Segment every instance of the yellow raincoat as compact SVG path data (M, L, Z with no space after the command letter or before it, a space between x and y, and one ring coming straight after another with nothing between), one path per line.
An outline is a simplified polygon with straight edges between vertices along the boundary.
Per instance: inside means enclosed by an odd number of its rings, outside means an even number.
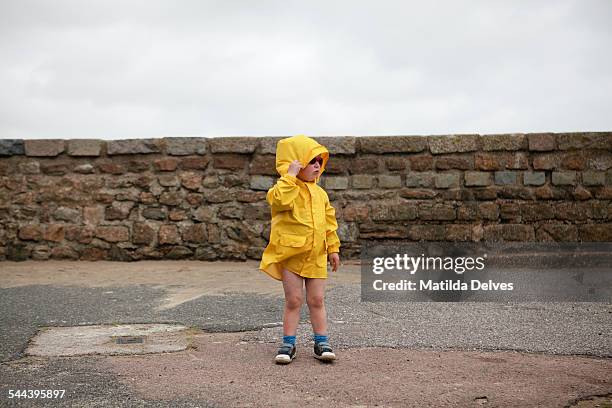
M280 176L277 182L267 193L267 201L271 207L272 224L269 244L264 250L259 268L275 279L282 280L282 272L283 267L305 278L327 278L327 255L339 251L340 241L336 232L338 226L335 216L335 210L330 204L327 193L317 184L329 159L329 151L313 139L302 135L281 139L277 144L276 157L276 169ZM319 155L324 159L318 177L313 182L306 182L288 174L289 164L297 158L305 168L312 159Z

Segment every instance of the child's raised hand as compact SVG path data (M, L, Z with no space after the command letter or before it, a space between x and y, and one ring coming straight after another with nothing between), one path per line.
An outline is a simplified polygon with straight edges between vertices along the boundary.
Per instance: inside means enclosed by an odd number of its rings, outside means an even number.
M296 159L289 164L288 173L289 174L295 177L303 167L300 161Z
M328 256L329 261L332 267L332 271L335 272L337 271L340 265L340 259L338 253L330 253Z

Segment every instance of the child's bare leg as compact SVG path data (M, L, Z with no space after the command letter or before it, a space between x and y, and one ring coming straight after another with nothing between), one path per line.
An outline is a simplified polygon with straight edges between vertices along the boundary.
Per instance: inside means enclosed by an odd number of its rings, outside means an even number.
M298 275L283 268L282 273L282 278L285 297L285 301L283 321L283 332L284 336L296 336L297 328L299 321L301 308L303 303L303 283L304 279Z
M327 316L324 302L324 298L326 279L309 278L305 279L307 303L309 308L310 318L314 333L320 335L327 335Z

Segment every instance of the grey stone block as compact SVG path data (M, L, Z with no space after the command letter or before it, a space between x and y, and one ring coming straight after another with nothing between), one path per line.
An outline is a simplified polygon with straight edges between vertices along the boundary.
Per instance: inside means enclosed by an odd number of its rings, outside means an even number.
M536 186L545 184L545 173L543 172L524 172L523 175L523 184L526 185L536 185Z
M19 171L23 174L39 174L40 172L40 163L36 161L25 161L20 163L19 162L18 167Z
M573 132L571 133L561 133L557 134L558 148L560 150L580 150L589 149L612 150L612 132Z
M485 151L513 151L520 150L526 147L526 139L524 134L498 134L494 135L481 135L482 149Z
M435 173L431 172L411 172L406 174L406 187L434 187L434 179Z
M24 140L25 149L25 153L27 156L48 157L52 157L56 156L60 154L64 151L64 140L52 139L42 139L38 140Z
M491 184L491 174L487 172L470 171L466 171L464 175L464 182L465 186L487 186Z
M429 147L432 154L436 154L477 151L479 147L479 134L466 134L464 135L455 135L433 136L429 136L428 139Z
M551 151L556 149L556 142L555 135L551 133L536 133L527 135L528 141L528 147L530 151Z
M576 172L553 172L552 175L552 184L557 185L576 185Z
M374 177L369 175L353 175L352 178L352 187L356 189L369 189L373 187L374 179Z
M125 140L116 140L107 142L107 155L147 154L161 152L161 139L129 139Z
M595 171L586 171L582 173L582 184L588 186L600 186L605 184L605 177L606 173L602 171L601 172Z
M177 156L190 155L195 155L193 154L201 155L205 154L207 149L207 138L189 137L168 137L164 139L166 147L166 154Z
M378 187L387 189L394 188L401 188L402 186L401 176L399 175L381 175L379 176L378 177Z
M326 177L324 183L326 189L335 190L344 190L348 188L348 178L346 177Z
M237 153L248 154L254 152L259 143L258 137L220 137L218 138L212 138L208 140L208 144L210 147L212 153Z
M276 148L278 141L286 137L263 137L259 139L259 145L258 152L264 154L276 154Z
M25 153L24 144L23 140L15 139L8 139L4 140L0 140L0 156L24 155Z
M514 171L496 171L495 174L495 184L498 185L503 185L516 184L518 180L518 173Z
M459 174L455 173L439 173L441 174L436 174L435 179L435 188L444 188L459 187Z
M346 155L351 155L355 154L356 150L356 137L343 136L345 137L319 137L313 138L319 143L327 148L331 155L341 154Z
M255 175L250 177L250 188L253 190L257 190L266 191L270 189L275 183L275 179L272 177Z
M102 141L98 140L84 139L73 139L68 141L67 153L71 156L100 156L101 150Z
M424 151L427 147L427 138L423 136L370 136L368 137L360 137L358 141L359 145L359 151L363 153L391 153L414 152L419 152Z

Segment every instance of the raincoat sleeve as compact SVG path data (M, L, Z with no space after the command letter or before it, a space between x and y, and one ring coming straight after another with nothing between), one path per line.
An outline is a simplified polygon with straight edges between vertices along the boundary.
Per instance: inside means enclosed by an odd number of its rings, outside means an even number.
M276 184L270 189L268 191L266 199L270 206L279 211L289 210L293 208L294 200L298 197L300 189L296 182L297 178L289 174L285 174L279 178Z
M335 210L333 206L332 207L326 193L325 200L326 226L327 254L335 253L339 252L340 245L340 241L336 231L338 227L337 221L335 215Z

